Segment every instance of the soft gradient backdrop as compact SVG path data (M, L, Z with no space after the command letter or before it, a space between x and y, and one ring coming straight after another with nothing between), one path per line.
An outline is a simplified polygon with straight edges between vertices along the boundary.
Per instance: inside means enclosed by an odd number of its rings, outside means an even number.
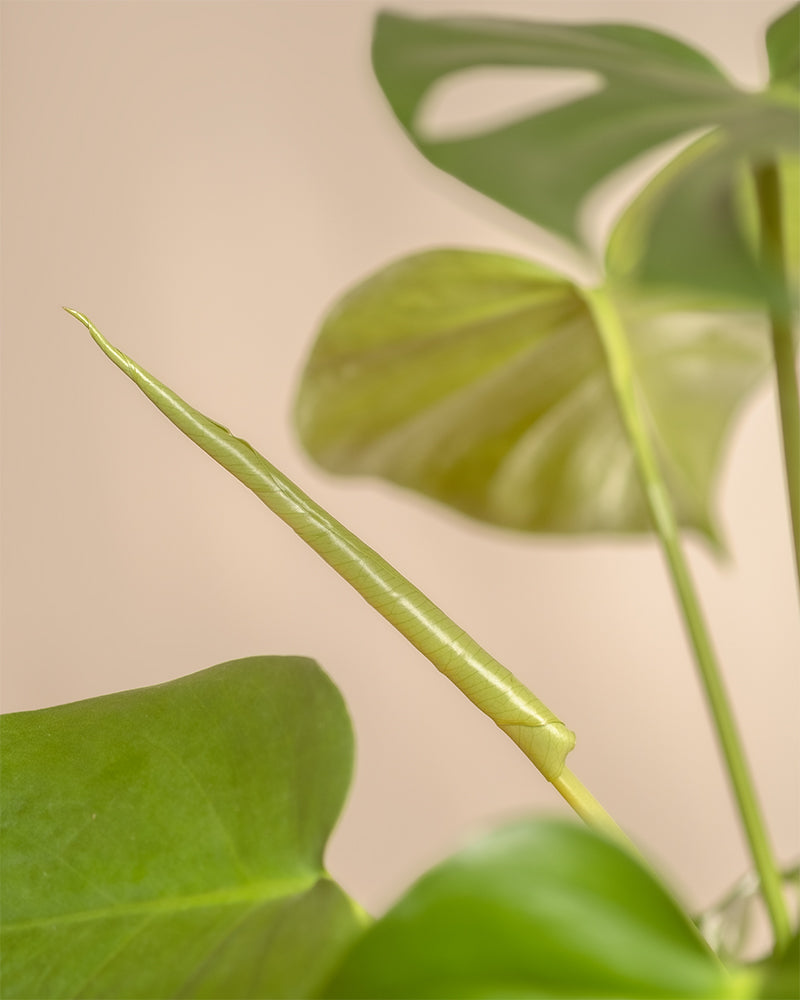
M85 311L108 337L205 412L242 434L415 581L513 670L579 734L571 766L697 907L716 899L748 864L697 680L657 549L653 541L561 541L516 536L490 529L377 483L333 480L312 467L296 445L289 418L293 390L321 315L341 290L392 258L430 246L469 246L533 254L537 231L428 167L397 129L371 76L368 53L374 2L6 2L3 6L3 197L4 613L3 710L29 709L167 680L223 660L258 653L295 653L315 656L344 692L356 727L359 755L352 795L328 855L331 871L367 908L378 910L425 867L487 824L532 810L563 811L565 806L513 746L257 501L175 431L102 356L62 304ZM800 640L773 394L765 387L738 425L721 484L721 511L733 557L720 564L698 543L688 544L779 854L786 862L797 852L798 667ZM786 4L781 0L669 2L394 2L395 10L495 13L555 20L629 20L670 31L706 49L747 86L764 81L763 28ZM449 94L450 110L469 109L476 96L470 87ZM515 96L502 78L490 93L492 100Z

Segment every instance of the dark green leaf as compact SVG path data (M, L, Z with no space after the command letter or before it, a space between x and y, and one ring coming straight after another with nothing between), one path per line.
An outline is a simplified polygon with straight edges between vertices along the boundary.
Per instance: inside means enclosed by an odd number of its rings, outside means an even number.
M732 173L728 160L730 142L719 130L696 141L663 169L627 208L615 227L607 247L606 266L611 278L634 288L637 282L656 282L686 298L687 289L693 289L707 307L725 304L734 308L744 298L753 298L766 289L767 296L780 295L773 279L755 272L750 263L755 260L760 241L760 228L753 174L743 163ZM783 155L778 158L781 181L787 275L796 282L800 233L798 206L798 156ZM684 233L692 231L692 241L686 241Z
M364 925L357 907L325 873L321 854L346 794L352 766L352 735L346 710L336 689L312 660L290 657L256 657L223 664L171 683L43 710L4 716L2 722L3 784L3 991L8 998L113 997L296 997L310 994Z
M622 429L594 321L578 289L566 280L521 259L486 253L442 249L400 260L357 286L330 311L311 354L298 396L297 420L304 445L322 466L338 473L377 475L424 493L477 518L515 529L548 532L644 531L650 524L628 441ZM656 302L648 314L629 304L626 313L638 380L664 469L682 522L714 537L709 503L728 422L764 369L766 349L750 318L739 314L675 313L658 315Z
M690 920L644 866L619 847L587 829L560 821L539 820L519 823L489 835L429 872L356 943L325 992L326 997L442 998L683 997L719 998L750 995L755 978L747 973L730 977L702 940Z
M796 151L800 137L800 110L790 94L768 91L758 94L737 90L706 57L673 38L640 27L609 25L584 25L469 19L421 20L383 13L376 24L373 54L376 75L395 113L417 147L435 165L525 217L580 243L580 212L585 199L599 183L649 150L699 129L722 128L725 138L711 156L687 164L687 176L671 186L645 243L649 255L640 277L662 285L684 284L759 300L772 292L768 280L738 232L731 192L743 163L775 158L781 151ZM421 123L425 105L437 83L454 73L486 66L581 70L597 74L600 90L563 105L520 117L514 122L462 137L442 139L427 135ZM775 29L772 51L783 53L790 26ZM715 253L706 254L702 240L709 241ZM728 250L721 260L716 255L724 245ZM778 54L782 73L786 56ZM714 226L713 239L705 230Z

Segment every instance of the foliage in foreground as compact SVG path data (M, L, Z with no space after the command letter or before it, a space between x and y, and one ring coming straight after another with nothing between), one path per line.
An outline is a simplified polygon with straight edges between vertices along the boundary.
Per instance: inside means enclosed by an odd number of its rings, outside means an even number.
M349 718L338 691L314 662L299 657L257 657L225 663L170 683L4 718L5 773L3 943L6 997L265 997L623 996L710 997L738 996L749 975L729 977L683 912L640 860L593 832L565 822L539 819L516 824L474 843L426 875L374 925L323 869L323 849L344 800L352 770L353 740Z
M590 290L524 259L459 249L425 252L395 263L355 287L330 311L312 351L297 402L297 423L309 453L333 472L380 475L489 522L529 532L656 532L665 550L705 680L719 678L678 542L678 525L720 544L711 504L721 451L731 420L769 366L768 326L777 370L795 541L800 537L797 396L790 323L794 291L784 279L797 268L799 6L794 6L767 30L770 86L760 95L739 91L706 56L662 34L632 27L379 16L372 50L377 78L400 125L431 163L526 218L581 246L580 208L593 188L619 168L670 139L706 130L628 206L597 266L605 282ZM798 942L781 902L779 879L756 807L747 804L747 782L723 695L710 700L774 926L773 954L750 967L714 953L693 922L564 764L573 736L540 702L372 551L317 506L242 440L196 411L102 338L79 313L102 348L176 424L288 522L511 737L582 816L606 832L543 818L522 821L478 839L426 874L381 918L373 922L324 870L324 847L346 795L352 764L352 730L341 696L316 663L297 657L259 657L223 664L168 684L3 718L3 996L12 997L797 997ZM578 100L461 137L431 135L422 113L431 88L450 74L487 65L579 69L595 74L599 86Z

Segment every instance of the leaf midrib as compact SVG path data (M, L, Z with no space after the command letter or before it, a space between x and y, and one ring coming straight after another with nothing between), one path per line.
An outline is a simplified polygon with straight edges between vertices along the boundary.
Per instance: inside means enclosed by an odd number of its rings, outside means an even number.
M7 933L70 924L138 916L153 916L163 913L175 913L194 909L213 908L267 902L297 895L309 890L321 881L329 881L329 877L320 871L302 877L261 880L234 887L218 889L207 892L164 897L125 903L119 905L3 923L2 932Z

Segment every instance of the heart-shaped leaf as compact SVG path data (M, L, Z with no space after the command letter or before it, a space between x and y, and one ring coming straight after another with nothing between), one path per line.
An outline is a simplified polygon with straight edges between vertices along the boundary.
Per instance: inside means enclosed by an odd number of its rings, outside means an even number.
M322 852L349 785L353 752L351 726L341 696L315 663L300 657L255 657L223 664L170 683L43 710L2 717L3 995L12 998L111 997L297 997L311 994L364 925L363 915L323 869Z
M692 997L715 998L752 996L758 978L751 973L727 974L686 915L644 865L615 844L588 829L551 819L518 823L484 837L429 872L356 943L324 992L330 998L573 998L580 997L665 998Z
M731 191L744 162L767 163L783 151L795 152L800 138L800 105L789 88L775 86L760 94L738 90L708 58L678 40L644 28L615 25L571 25L491 19L418 19L383 13L376 23L373 47L374 70L393 110L415 145L433 164L523 216L578 243L582 242L580 211L589 193L617 170L666 142L705 129L720 128L724 139L712 154L687 164L687 175L671 187L646 242L648 257L640 277L665 285L689 285L750 299L772 295L772 280L739 232ZM481 67L523 67L577 70L597 74L601 87L594 93L463 137L438 139L427 135L420 122L435 85L453 74ZM774 71L783 79L792 66L789 39L794 14L790 13L771 30L770 51ZM727 248L723 262L693 250L697 236L710 223L720 231L713 248Z
M506 527L538 532L639 532L650 526L629 443L622 428L594 320L579 289L565 279L521 259L487 253L443 249L406 258L375 274L342 298L325 319L300 386L295 414L303 443L320 465L337 473L377 475L429 495L472 516ZM766 367L766 345L752 319L742 314L660 314L652 301L647 312L629 302L626 314L637 379L663 469L682 523L715 538L710 499L729 420Z

